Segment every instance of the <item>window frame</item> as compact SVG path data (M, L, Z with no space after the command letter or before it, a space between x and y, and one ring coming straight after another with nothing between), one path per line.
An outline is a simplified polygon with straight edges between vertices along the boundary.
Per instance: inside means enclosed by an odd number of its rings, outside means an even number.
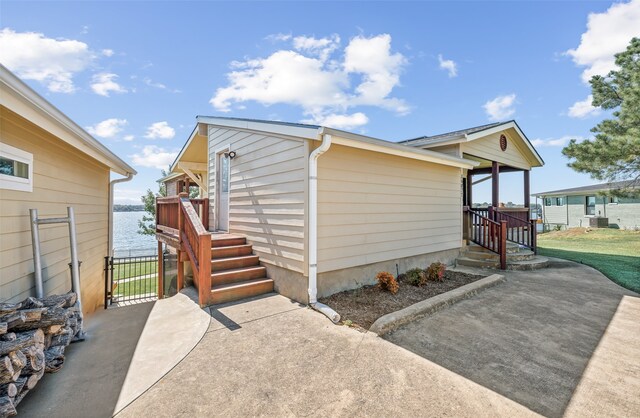
M596 216L596 210L597 200L595 195L585 195L585 216ZM589 206L589 198L592 197L593 199L593 206ZM589 213L589 208L592 207L593 209L593 213Z
M552 197L545 197L544 200L544 206L547 207L551 207L553 202Z
M609 196L607 200L607 204L610 205L615 205L619 204L619 198L616 196Z
M33 154L7 144L0 142L0 156L5 158L11 160L25 164L28 166L28 178L24 178L0 173L0 189L28 192L33 192Z
M565 198L563 197L554 197L553 200L554 205L552 206L559 207L565 206ZM561 203L559 204L558 202L560 201Z

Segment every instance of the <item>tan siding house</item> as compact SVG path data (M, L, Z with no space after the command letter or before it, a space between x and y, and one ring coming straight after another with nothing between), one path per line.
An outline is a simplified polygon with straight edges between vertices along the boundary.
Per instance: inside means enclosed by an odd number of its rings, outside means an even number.
M84 312L91 312L104 303L104 257L108 255L110 172L135 175L134 170L91 137L7 70L0 66L1 101L0 106L0 153L5 169L14 159L13 154L30 155L30 172L25 179L2 172L0 186L0 300L18 301L34 294L34 268L29 209L36 208L40 217L66 217L66 207L71 206L75 210L79 261L83 261L80 271ZM70 256L68 229L65 225L41 225L40 232L44 287L45 294L63 293L70 290L71 283L69 266ZM29 188L13 183L17 180L27 180Z

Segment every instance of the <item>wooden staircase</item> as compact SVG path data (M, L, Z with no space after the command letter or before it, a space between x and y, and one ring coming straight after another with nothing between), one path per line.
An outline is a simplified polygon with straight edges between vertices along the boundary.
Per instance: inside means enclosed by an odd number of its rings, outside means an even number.
M260 265L259 257L253 254L252 246L246 243L246 238L227 234L218 236L214 234L211 240L211 294L209 302L215 304L228 302L268 293L273 291L274 284L272 279L267 278L266 268Z

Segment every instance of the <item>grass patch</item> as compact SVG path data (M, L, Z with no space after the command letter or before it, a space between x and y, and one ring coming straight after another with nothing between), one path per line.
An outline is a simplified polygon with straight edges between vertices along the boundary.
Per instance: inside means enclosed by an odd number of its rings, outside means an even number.
M588 265L598 270L616 283L630 290L640 293L640 232L611 229L572 228L565 231L556 231L538 235L538 246L540 255L560 258L578 262Z
M117 296L133 296L143 294L157 294L157 276L156 275L143 279L141 279L119 282L115 290L114 295Z
M135 259L130 260L132 261L121 262L113 265L113 275L114 281L151 274L157 274L157 261L134 261Z

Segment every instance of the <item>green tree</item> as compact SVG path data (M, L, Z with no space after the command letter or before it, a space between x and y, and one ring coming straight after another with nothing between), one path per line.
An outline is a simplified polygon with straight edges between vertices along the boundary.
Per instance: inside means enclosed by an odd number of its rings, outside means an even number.
M159 192L154 194L152 190L148 189L146 193L140 198L144 206L144 210L146 213L138 223L139 227L138 233L144 235L155 235L155 210L156 208L155 203L156 197L164 197L167 195L166 191L166 187L164 183L159 183ZM162 177L165 177L167 174L165 170L162 170Z
M592 178L610 182L628 180L627 185L621 189L613 191L613 195L625 196L633 193L633 188L640 186L640 38L633 38L625 51L615 55L617 69L604 76L594 76L590 81L593 97L592 105L612 112L612 118L604 120L590 130L595 134L593 139L579 143L574 139L562 150L563 154L571 160L568 165L577 172L590 174Z

